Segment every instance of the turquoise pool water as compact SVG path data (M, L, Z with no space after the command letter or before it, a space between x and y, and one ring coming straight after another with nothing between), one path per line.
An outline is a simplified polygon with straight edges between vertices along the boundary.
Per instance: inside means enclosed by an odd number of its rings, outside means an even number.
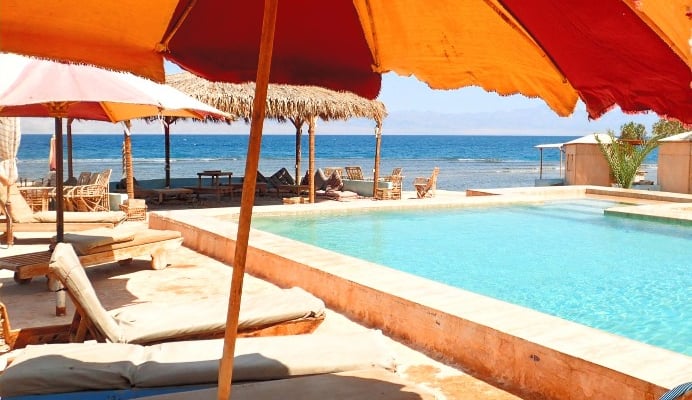
M604 215L602 211L616 203L593 200L547 202L543 205L398 211L377 211L336 215L285 216L271 218L253 217L253 227L468 290L688 355L692 355L692 232L692 226L681 225Z

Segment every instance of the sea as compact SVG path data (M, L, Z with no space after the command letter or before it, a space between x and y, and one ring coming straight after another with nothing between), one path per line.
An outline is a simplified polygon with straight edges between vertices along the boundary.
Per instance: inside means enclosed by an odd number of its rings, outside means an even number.
M415 135L383 135L381 142L380 175L388 175L394 167L403 167L403 190L413 190L413 180L417 177L430 175L434 167L440 167L438 189L460 191L471 189L532 186L541 173L541 152L535 146L541 144L562 143L576 139L578 136L535 136L529 135L500 136L442 135L430 133ZM171 178L196 178L196 172L219 169L233 172L235 177L243 177L248 143L248 135L234 134L170 134ZM118 181L124 176L122 158L123 134L89 134L79 133L72 136L73 174L78 177L80 171L100 171L109 167L113 171L111 180ZM371 173L374 167L376 141L374 135L330 135L315 136L316 168L332 167L361 166L365 174ZM165 177L165 150L164 135L148 134L134 134L131 141L132 147L134 175L137 180L161 179ZM45 177L49 170L48 159L51 134L22 134L18 156L18 171L21 179L31 180ZM294 174L296 155L295 135L263 135L259 169L267 177L283 167ZM543 150L542 178L561 178L564 172L558 149L549 148ZM642 165L647 172L646 179L656 181L657 151L653 151ZM301 143L302 152L301 175L307 171L309 154L308 135L304 134ZM67 178L67 142L64 137L65 173Z

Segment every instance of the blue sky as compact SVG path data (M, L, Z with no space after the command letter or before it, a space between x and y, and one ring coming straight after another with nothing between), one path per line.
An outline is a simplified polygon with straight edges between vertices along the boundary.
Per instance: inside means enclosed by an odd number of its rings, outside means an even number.
M389 114L384 123L384 134L436 134L582 136L611 129L617 132L620 126L631 121L644 124L648 132L659 118L654 114L627 115L615 108L597 120L590 121L585 112L583 103L579 103L574 114L569 117L559 117L540 99L531 99L521 95L505 96L489 93L478 87L471 87L455 90L433 90L415 78L403 77L390 73L383 76L382 89L378 99L386 105ZM249 134L249 126L241 121L228 126L224 124L202 124L194 122L183 122L176 124L173 133L202 133ZM372 134L374 130L374 121L359 119L342 122L318 122L317 132L321 134ZM88 121L75 123L72 128L74 133L122 133L122 125ZM25 133L47 133L53 131L53 123L48 119L32 119L24 118L22 124ZM264 132L268 134L295 134L292 124L266 121ZM134 121L133 133L161 133L160 125ZM166 69L169 74L180 71L174 64L166 63Z

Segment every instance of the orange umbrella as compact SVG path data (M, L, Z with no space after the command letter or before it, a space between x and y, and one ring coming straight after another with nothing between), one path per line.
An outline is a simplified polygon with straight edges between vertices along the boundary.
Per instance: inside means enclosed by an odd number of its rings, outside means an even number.
M129 71L164 82L163 58L211 81L241 82L255 80L256 87L238 229L224 350L219 373L219 400L229 397L235 342L265 110L268 83L305 84L350 91L370 99L379 95L381 73L392 71L402 75L413 75L437 89L451 89L474 85L504 95L520 93L530 97L541 97L558 115L571 115L578 98L583 99L590 117L595 119L616 105L626 112L651 111L692 124L692 102L689 40L689 8L686 0L591 0L569 1L539 0L438 0L432 3L418 0L295 0L278 7L278 0L252 1L214 0L128 0L93 2L86 0L71 0L55 3L4 0L0 21L0 50L93 64Z

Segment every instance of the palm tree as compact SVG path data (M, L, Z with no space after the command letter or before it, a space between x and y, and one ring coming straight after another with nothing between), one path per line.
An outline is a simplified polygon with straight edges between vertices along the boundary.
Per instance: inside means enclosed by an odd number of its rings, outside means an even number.
M659 140L663 138L663 135L655 135L648 139L644 138L642 140L634 142L616 138L612 130L607 130L610 137L610 143L603 143L597 135L595 136L600 148L606 159L616 183L623 188L630 188L633 182L637 172L647 155L659 145Z

